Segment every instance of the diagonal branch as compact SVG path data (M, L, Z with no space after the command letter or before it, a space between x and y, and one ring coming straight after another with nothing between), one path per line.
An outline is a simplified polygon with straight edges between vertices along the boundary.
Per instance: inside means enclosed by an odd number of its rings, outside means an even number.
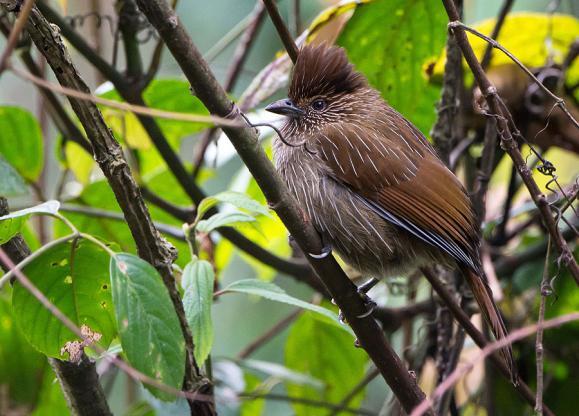
M293 63L295 63L297 59L298 53L298 49L291 35L280 14L278 9L273 0L262 0L274 25L285 48L289 56Z
M383 333L371 317L361 317L366 313L366 308L354 285L348 278L332 256L316 259L309 256L308 260L344 314L358 338L360 344L372 359L406 411L409 411L421 401L424 395L406 369L403 363L386 340ZM177 16L165 0L137 0L141 10L156 28L200 99L211 113L237 120L243 120L238 109L230 100L211 72ZM270 204L276 211L304 253L322 253L323 245L321 239L311 223L305 223L296 202L279 176L265 153L260 147L256 131L251 128L235 128L225 127L224 131L261 188Z

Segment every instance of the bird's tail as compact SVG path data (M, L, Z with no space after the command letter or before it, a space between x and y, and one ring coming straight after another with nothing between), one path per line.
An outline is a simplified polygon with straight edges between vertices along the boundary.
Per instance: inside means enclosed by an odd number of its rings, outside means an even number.
M492 332L497 340L507 337L508 333L506 327L498 309L493 299L492 292L484 276L480 276L470 269L463 269L463 273L486 321L490 326ZM499 350L509 370L513 383L516 384L517 376L517 371L513 356L511 345L510 344Z

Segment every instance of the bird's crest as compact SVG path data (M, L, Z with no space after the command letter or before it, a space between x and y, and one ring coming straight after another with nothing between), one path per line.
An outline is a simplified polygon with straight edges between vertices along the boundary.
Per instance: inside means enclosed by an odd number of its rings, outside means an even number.
M300 51L293 72L291 84L289 90L289 97L294 100L334 94L350 93L356 90L367 86L367 80L361 73L357 72L349 61L343 48L322 44L318 46L305 45Z

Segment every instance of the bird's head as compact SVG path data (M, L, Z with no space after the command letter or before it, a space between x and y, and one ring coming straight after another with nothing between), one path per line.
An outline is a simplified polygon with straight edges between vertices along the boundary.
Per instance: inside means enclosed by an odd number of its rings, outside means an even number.
M359 101L364 99L364 92L369 90L367 80L361 73L357 72L349 61L344 50L339 47L322 45L316 46L305 46L300 51L293 72L289 90L288 98L277 101L267 106L266 110L289 117L288 124L296 126L300 126L308 130L320 128L329 123L336 122L349 115L359 111Z

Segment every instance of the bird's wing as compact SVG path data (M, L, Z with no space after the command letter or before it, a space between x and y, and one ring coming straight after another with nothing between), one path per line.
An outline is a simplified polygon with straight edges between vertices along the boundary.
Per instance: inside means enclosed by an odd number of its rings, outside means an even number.
M401 227L423 241L439 248L463 264L474 270L480 269L477 251L477 227L469 199L458 179L441 162L424 136L398 113L394 113L385 118L377 118L365 125L338 123L329 126L318 134L315 147L335 179L352 189L362 202L387 221Z

